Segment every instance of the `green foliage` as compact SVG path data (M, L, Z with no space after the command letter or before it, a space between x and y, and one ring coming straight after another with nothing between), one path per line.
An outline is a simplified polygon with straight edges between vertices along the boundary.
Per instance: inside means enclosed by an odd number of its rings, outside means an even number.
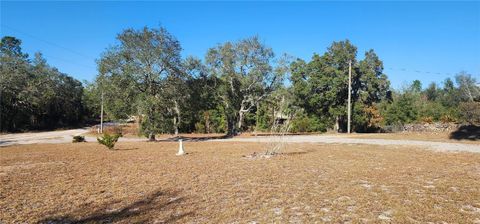
M414 95L410 94L401 94L398 98L394 99L393 104L389 105L384 115L386 124L388 125L397 124L404 124L411 123L417 120L418 114L418 110L416 106L416 100Z
M152 96L144 96L139 103L139 113L143 115L140 125L141 131L146 137L153 133L155 134L160 133L171 133L173 125L173 122L171 118L165 108L162 104L162 100L156 97Z
M261 104L259 108L256 108L256 131L269 131L274 121L273 115L271 111L271 104L270 102L266 102Z
M102 137L98 137L97 139L98 143L103 145L107 147L109 149L114 149L114 147L119 138L123 135L119 134L115 134L111 135L106 133L104 133Z
M295 117L292 121L292 126L290 130L294 133L315 132L323 132L327 131L327 127L323 121L316 117L310 117L305 114L300 114L299 116Z
M352 100L354 105L362 105L357 106L358 110L353 110L356 121L355 129L359 131L368 129L367 125L374 123L370 120L374 116L366 116L363 107L370 107L374 104L386 100L390 97L388 77L383 72L383 63L373 50L366 51L364 60L357 62L356 58L357 48L347 40L345 41L335 42L328 48L326 53L322 56L315 54L310 62L306 62L302 60L297 60L291 64L291 76L293 91L295 98L295 104L304 109L308 116L320 118L327 128L333 128L336 122L339 122L340 129L346 130L347 110L348 82L349 62L352 61Z
M475 118L475 100L479 100L477 93L479 88L475 85L476 81L471 75L461 72L456 77L456 84L450 79L446 79L443 88L438 88L436 83L432 83L424 90L420 89L422 84L418 80L414 81L410 87L406 88L403 92L397 93L392 103L387 105L387 109L383 110L381 115L385 116L386 124L397 124L414 123L418 122L422 123L443 122L476 122L471 120Z
M418 114L419 118L427 118L427 117L431 119L431 122L426 122L429 123L436 121L440 121L441 116L447 115L447 112L445 107L441 105L441 103L437 101L431 101L424 99L419 99L420 103L417 110L418 110Z
M380 110L377 104L367 105L363 104L359 102L356 102L353 107L352 118L352 125L353 129L357 132L378 132L384 120L383 116L381 115Z
M448 114L444 114L446 115L442 115L442 117L440 119L441 122L444 123L448 123L457 122L457 119L454 117Z
M357 48L349 40L333 42L323 54L314 54L310 61L296 60L290 63L289 57L275 57L272 49L255 37L246 38L235 42L225 42L208 50L204 61L193 57L182 58L180 42L164 28L152 29L146 27L138 30L128 28L117 36L118 43L105 51L98 62L99 74L93 83L82 83L48 65L39 52L32 58L22 52L21 41L13 37L3 37L0 46L0 131L10 131L61 127L99 119L100 99L104 96L105 120L119 120L135 115L139 117L142 133L153 138L159 133L198 132L206 133L223 132L234 134L240 131L269 131L276 122L294 114L291 131L297 132L324 131L338 127L340 132L346 130L349 61L352 65L352 127L355 132L377 131L383 125L402 124L420 122L476 122L480 90L476 79L470 74L461 72L455 76L455 82L447 78L442 85L432 83L422 90L422 83L417 79L401 91L396 92L391 89L387 75L383 73L383 63L373 49L366 51L362 60L357 60ZM290 72L291 86L284 86L284 78Z
M234 43L227 42L216 47L209 49L206 58L207 65L210 73L218 78L218 95L222 104L224 113L227 120L227 128L228 134L236 134L237 131L241 131L245 128L244 124L245 116L249 113L274 90L280 86L283 80L284 75L287 71L286 66L286 59L279 60L274 68L274 54L272 49L266 46L260 41L258 37L250 37Z
M0 131L14 131L30 129L43 129L77 125L89 117L89 111L85 110L85 103L83 100L83 91L82 83L50 66L47 63L40 53L36 53L33 60L29 60L28 55L23 53L21 47L21 41L13 37L6 36L1 39L0 47Z
M480 101L480 88L477 84L477 81L472 75L462 71L458 74L455 77L458 87L459 94L463 101L469 101L471 102L476 101Z
M386 124L400 124L420 122L422 123L443 122L465 122L469 123L474 122L477 117L475 103L480 101L480 89L476 85L476 81L471 75L464 72L461 72L455 76L456 84L449 78L444 81L443 88L438 88L436 83L432 83L424 90L421 89L421 83L417 80L412 83L410 87L406 88L403 92L396 93L396 96L391 104L387 105L387 109L382 111L382 115L385 116Z
M459 109L460 119L465 122L476 125L480 124L480 102L461 102L460 105Z
M436 100L439 100L444 107L451 109L458 107L458 103L462 101L458 90L455 86L454 82L449 78L448 78L444 81L444 85L443 89L439 89L437 90L440 97Z
M189 57L184 61L184 66L190 78L187 81L187 86L184 90L189 91L189 96L186 100L188 107L184 109L183 116L184 124L182 128L183 131L195 131L201 133L224 132L227 130L224 126L225 120L222 108L222 103L218 95L218 78L208 72L206 67L198 58Z
M225 114L223 113L221 108L216 108L218 109L215 109L204 111L199 112L199 121L195 123L195 129L197 133L225 133L227 129L226 125L226 121Z
M439 96L439 91L437 87L436 83L432 82L429 86L424 92L427 100L430 101L436 101L436 100Z
M86 136L73 136L72 143L86 142L85 137Z
M83 116L88 120L95 120L99 118L100 118L100 114L101 108L100 110L101 102L101 93L97 87L99 86L94 83L92 83L85 81L84 83L84 87L82 96L82 100L84 104L84 112Z
M421 81L417 80L414 80L411 85L409 91L413 92L414 93L420 93L422 89L422 85Z
M129 115L136 114L143 115L141 125L142 131L150 136L152 140L157 133L177 131L181 123L181 111L184 106L185 99L189 94L185 92L187 75L182 69L181 48L179 41L164 28L152 29L146 27L138 30L130 29L125 30L117 36L119 44L108 49L99 61L99 74L97 81L99 88L105 92L107 100L107 113L117 118L123 118Z

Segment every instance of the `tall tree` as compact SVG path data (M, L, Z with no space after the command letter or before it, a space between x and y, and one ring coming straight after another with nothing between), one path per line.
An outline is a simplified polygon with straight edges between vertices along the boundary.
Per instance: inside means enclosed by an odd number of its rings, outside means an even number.
M354 128L358 131L371 131L378 128L383 119L380 115L380 112L377 104L384 100L391 100L390 83L387 77L383 72L383 63L376 54L373 49L366 52L364 59L360 61L357 70L357 75L355 81L356 84L353 89L354 93L354 99L356 102L354 105Z
M28 82L30 79L28 55L22 52L21 45L21 40L14 37L6 36L2 38L0 45L0 105L1 103L0 111L1 129L2 131L16 129L20 127L19 121L28 120L28 113L31 112L31 107L28 98Z
M272 49L261 43L258 37L251 37L239 41L235 43L227 42L209 50L206 57L206 61L209 68L212 73L219 78L220 82L219 94L223 101L224 111L227 118L228 128L228 134L232 135L243 128L245 114L249 112L261 101L282 83L283 77L286 70L281 67L285 64L280 63L278 67L273 67L274 54Z
M383 72L383 63L373 50L366 51L364 60L357 62L356 58L357 48L350 41L346 40L345 41L335 42L328 48L326 53L322 55L314 54L311 61L307 63L299 59L291 65L293 90L298 105L303 108L308 115L313 116L319 119L329 127L334 126L335 130L345 129L347 112L348 78L349 62L352 62L352 92L354 127L356 131L365 130L371 126L378 125L379 117L379 110L376 106L377 103L389 97L389 82L386 75Z
M459 90L460 93L463 100L472 102L475 101L480 101L480 87L477 85L476 80L472 75L463 71L458 74L455 77Z
M133 102L127 102L136 107L138 114L143 115L142 128L146 134L148 134L150 140L155 140L155 134L162 132L167 132L172 126L172 110L179 117L175 104L178 100L177 96L182 93L182 89L176 87L178 78L182 75L181 64L181 47L179 41L164 28L152 29L146 27L140 30L128 29L124 31L117 37L119 44L108 49L104 54L99 62L99 77L106 86L106 83L118 81L117 87L120 85L131 90ZM131 111L136 111L132 107Z
M186 119L186 130L191 131L197 129L196 131L208 133L217 131L221 127L214 127L220 125L218 121L224 117L215 116L223 112L216 110L221 104L218 92L218 85L219 81L217 77L208 72L206 65L199 59L194 57L187 57L184 61L184 68L187 74L188 74L187 87L184 91L189 91L189 96L185 103L188 108L185 109Z
M21 41L13 37L3 37L0 46L0 122L2 131L16 131L26 129L40 129L79 124L83 119L82 115L84 114L82 97L83 89L82 84L77 80L59 71L55 68L48 65L46 61L40 53L36 53L32 61L28 60L28 55L21 52Z
M439 91L435 82L431 82L427 88L424 93L427 99L427 100L434 101L439 97Z
M422 84L420 80L414 80L412 84L410 86L410 91L414 92L415 93L420 93L422 89Z
M301 61L298 61L292 65L292 80L294 88L294 92L297 97L297 102L305 102L299 104L308 104L303 106L309 114L313 114L330 125L335 123L335 129L339 129L346 116L348 88L348 78L349 62L351 61L353 65L356 65L356 58L357 48L350 43L347 39L347 41L333 42L325 54L321 56L314 54L311 61L307 64ZM354 80L358 80L356 69L352 69L352 74L354 82L352 86L359 86Z

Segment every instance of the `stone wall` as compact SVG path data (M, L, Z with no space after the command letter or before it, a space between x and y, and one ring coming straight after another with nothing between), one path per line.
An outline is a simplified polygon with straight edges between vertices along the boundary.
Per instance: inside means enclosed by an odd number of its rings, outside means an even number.
M407 124L403 126L403 132L436 132L434 133L443 132L451 132L457 130L461 125L462 124L450 123L443 123L437 122L439 123L435 123L427 124L429 123L423 124Z

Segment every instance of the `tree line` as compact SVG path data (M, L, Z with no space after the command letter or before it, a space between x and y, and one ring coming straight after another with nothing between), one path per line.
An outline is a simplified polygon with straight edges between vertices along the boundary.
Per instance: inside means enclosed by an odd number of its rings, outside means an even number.
M293 132L321 132L332 129L339 131L346 131L349 62L352 66L352 129L357 132L381 131L382 127L417 122L478 122L480 94L479 87L472 75L459 72L454 81L446 79L441 88L434 82L424 89L419 81L414 81L411 85L399 90L392 89L387 76L383 71L383 63L374 50L368 50L360 61L357 57L357 49L349 40L333 42L323 55L314 54L309 62L286 55L278 55L256 36L219 44L210 48L203 59L190 56L185 58L181 56L182 47L179 41L163 27L145 29L128 29L117 35L117 43L104 51L98 61L98 74L94 81L85 85L47 65L38 53L31 62L21 51L19 39L3 37L1 50L2 100L2 130L39 128L72 124L99 117L101 95L104 100L106 116L109 120L120 120L134 117L140 124L141 132L152 140L160 133L198 132L207 133L225 133L232 135L245 131L270 131L273 126L288 120ZM63 107L59 108L55 106L60 101ZM46 84L39 80L52 80Z
M34 58L29 58L28 54L23 53L21 47L21 41L15 37L4 36L0 43L0 132L13 131L47 129L78 125L89 112L85 109L83 101L83 88L81 82L51 66L47 64L41 53L35 53Z

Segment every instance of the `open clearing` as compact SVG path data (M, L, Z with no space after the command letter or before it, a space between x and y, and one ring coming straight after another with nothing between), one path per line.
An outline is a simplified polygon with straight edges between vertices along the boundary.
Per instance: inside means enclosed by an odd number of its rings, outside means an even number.
M267 159L249 159L242 156L265 150L267 144L250 142L186 142L185 147L188 155L181 157L175 156L178 144L171 142L146 143L142 142L118 142L118 151L110 151L96 143L18 145L0 148L0 222L8 223L19 222L36 223L94 222L205 223L288 223L338 222L369 223L387 222L404 223L428 222L441 223L480 223L480 154L465 152L441 152L398 146L360 145L309 143L291 143L282 155Z

